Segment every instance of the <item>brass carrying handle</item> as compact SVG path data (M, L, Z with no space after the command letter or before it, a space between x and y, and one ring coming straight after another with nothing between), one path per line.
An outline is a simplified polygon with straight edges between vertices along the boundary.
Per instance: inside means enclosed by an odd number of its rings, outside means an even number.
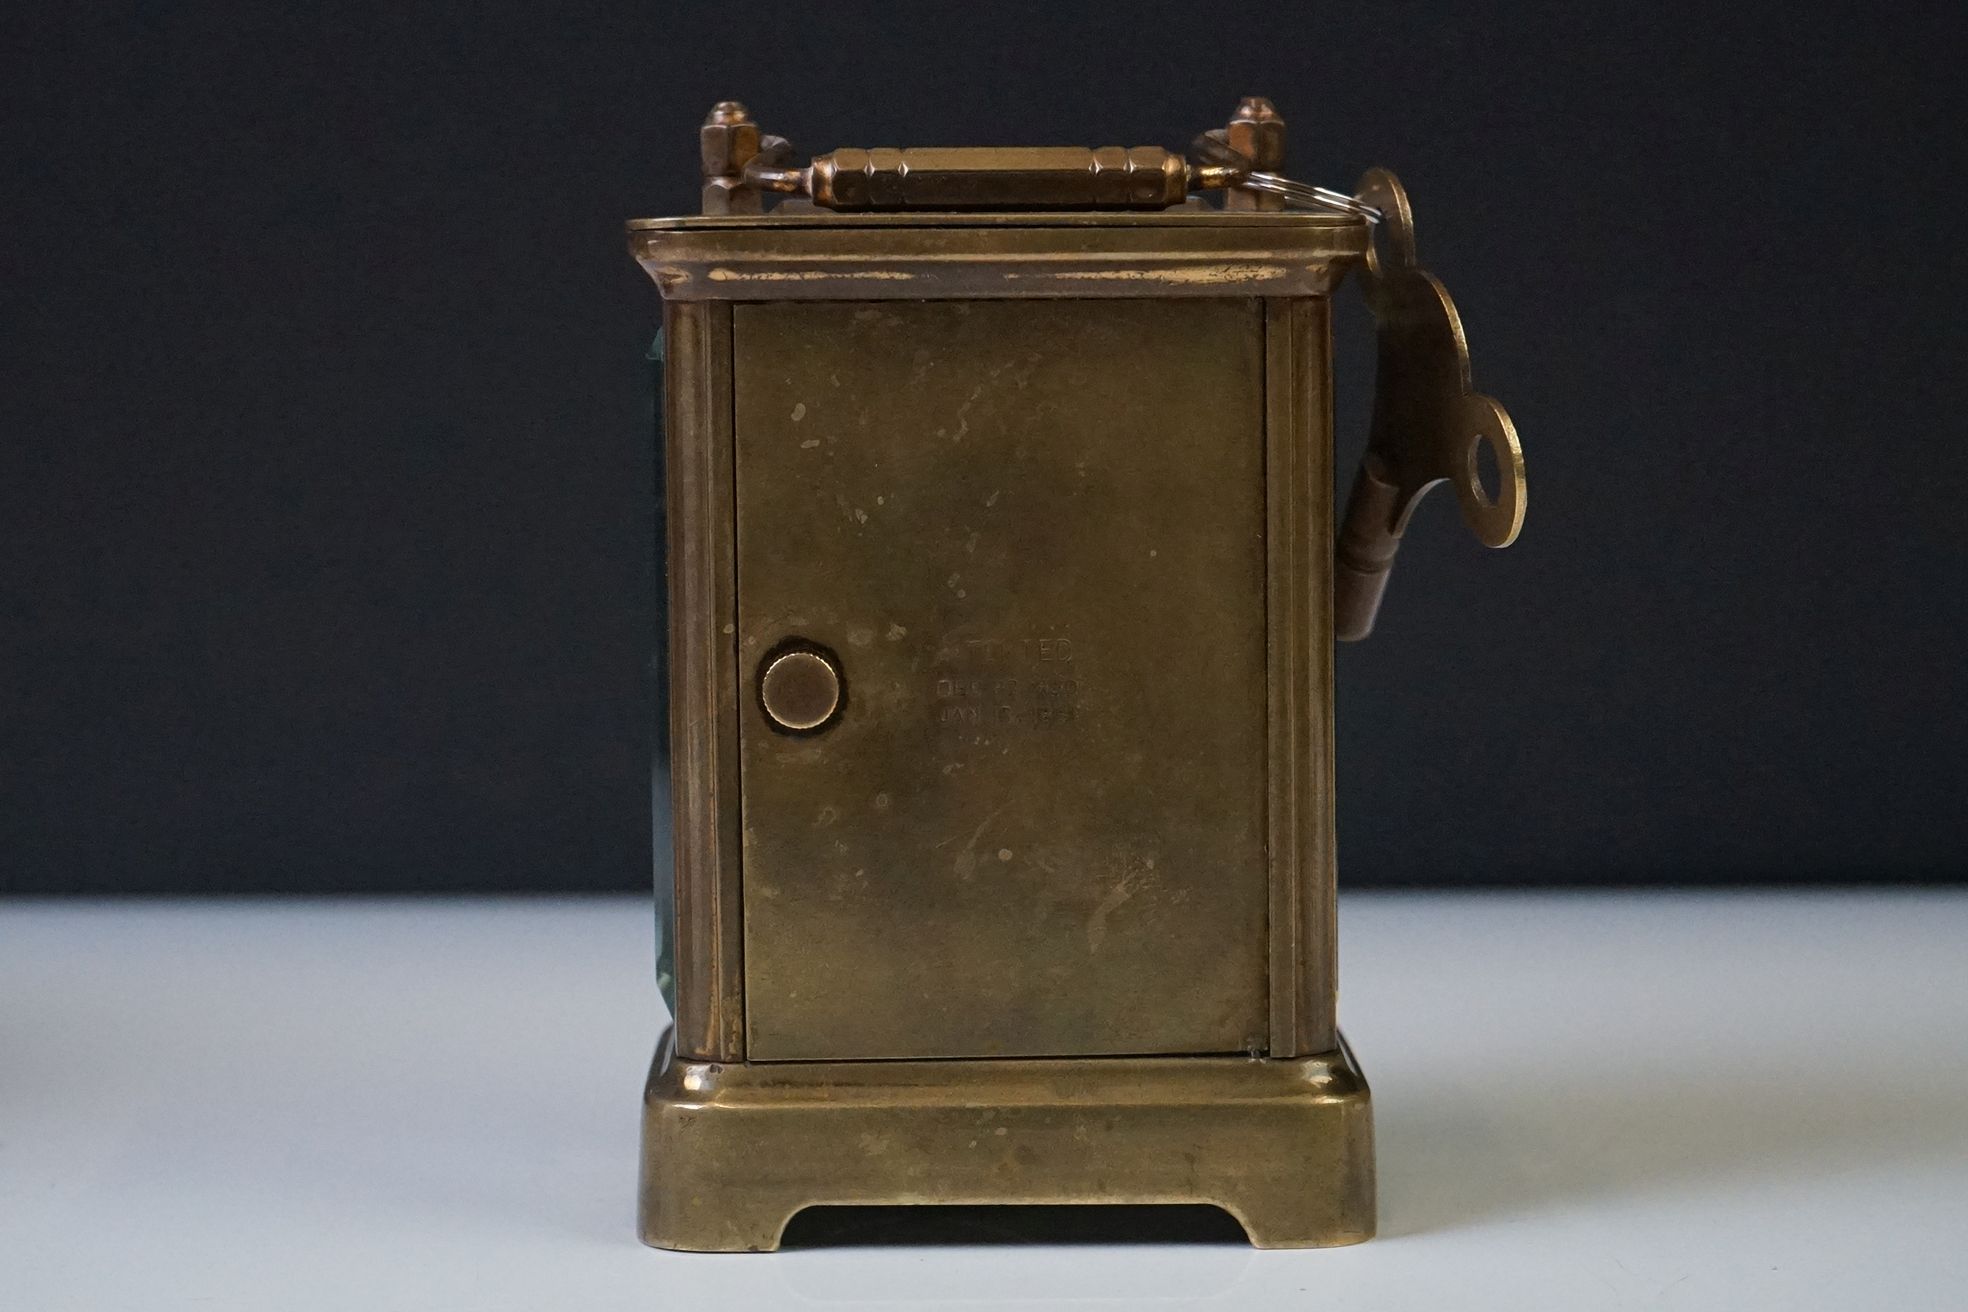
M841 148L799 164L787 140L763 133L741 103L729 101L716 105L701 130L706 214L759 213L767 193L801 197L817 207L838 211L1160 210L1183 204L1196 192L1216 190L1232 194L1226 205L1249 209L1311 208L1379 222L1379 211L1351 196L1288 179L1274 171L1282 158L1283 122L1267 101L1253 97L1242 102L1228 126L1198 136L1189 157L1158 147L1069 147Z
M949 210L1159 210L1181 204L1195 191L1236 189L1281 197L1288 207L1324 210L1380 222L1379 210L1354 197L1257 169L1247 160L1192 161L1160 147L1079 147L839 148L798 168L774 159L784 139L772 138L773 151L754 157L741 174L745 185L761 191L805 196L818 206L836 211Z
M1377 323L1377 362L1374 406L1367 448L1349 496L1336 541L1333 609L1336 638L1347 642L1370 634L1405 527L1421 496L1440 482L1452 484L1467 525L1484 545L1501 549L1515 540L1524 522L1527 494L1524 454L1513 423L1501 404L1472 390L1467 344L1458 312L1442 284L1418 265L1411 209L1404 190L1392 173L1376 168L1362 177L1358 198L1382 211L1384 252L1370 244L1363 279L1367 301ZM1493 454L1499 483L1494 494L1484 487L1480 461L1484 446Z
M844 148L816 157L805 167L749 164L745 172L747 183L762 190L804 195L820 207L839 211L1043 209L1054 210L1164 209L1186 200L1196 173L1183 158L1160 147L960 147L956 148L866 149Z

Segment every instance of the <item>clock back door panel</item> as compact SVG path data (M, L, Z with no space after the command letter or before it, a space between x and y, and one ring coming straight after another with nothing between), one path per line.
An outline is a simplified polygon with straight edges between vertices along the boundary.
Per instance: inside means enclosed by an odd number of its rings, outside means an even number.
M1191 298L738 304L733 317L739 659L745 1017L751 1061L1262 1051L1266 1032L1264 311L1257 300ZM842 708L830 725L801 736L775 726L755 691L760 668L791 641L824 651L840 670Z

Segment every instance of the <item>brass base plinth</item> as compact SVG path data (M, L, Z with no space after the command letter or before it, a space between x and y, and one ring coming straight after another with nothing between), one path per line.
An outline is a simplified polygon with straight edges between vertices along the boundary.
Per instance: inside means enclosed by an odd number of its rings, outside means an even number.
M646 1091L640 1202L641 1237L652 1246L693 1251L771 1251L796 1211L820 1204L919 1204L1202 1203L1219 1205L1241 1222L1253 1245L1268 1248L1331 1246L1363 1241L1375 1232L1375 1203L1370 1092L1344 1046L1316 1057L1286 1060L1213 1057L716 1064L659 1058Z

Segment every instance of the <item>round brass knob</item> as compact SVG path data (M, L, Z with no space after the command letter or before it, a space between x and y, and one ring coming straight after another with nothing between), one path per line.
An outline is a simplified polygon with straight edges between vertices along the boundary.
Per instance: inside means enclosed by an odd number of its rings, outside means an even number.
M761 672L759 686L760 701L768 716L781 728L795 732L812 732L823 728L835 718L842 704L842 680L837 666L826 654L807 648L795 648L769 659Z

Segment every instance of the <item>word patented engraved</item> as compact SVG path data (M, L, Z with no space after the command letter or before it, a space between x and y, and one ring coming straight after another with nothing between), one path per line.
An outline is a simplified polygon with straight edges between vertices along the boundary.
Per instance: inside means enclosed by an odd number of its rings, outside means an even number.
M946 641L938 653L940 663L981 671L1007 670L1039 664L1051 667L1069 665L1074 661L1075 651L1073 640L1065 637L1033 637L1018 639L968 637Z

